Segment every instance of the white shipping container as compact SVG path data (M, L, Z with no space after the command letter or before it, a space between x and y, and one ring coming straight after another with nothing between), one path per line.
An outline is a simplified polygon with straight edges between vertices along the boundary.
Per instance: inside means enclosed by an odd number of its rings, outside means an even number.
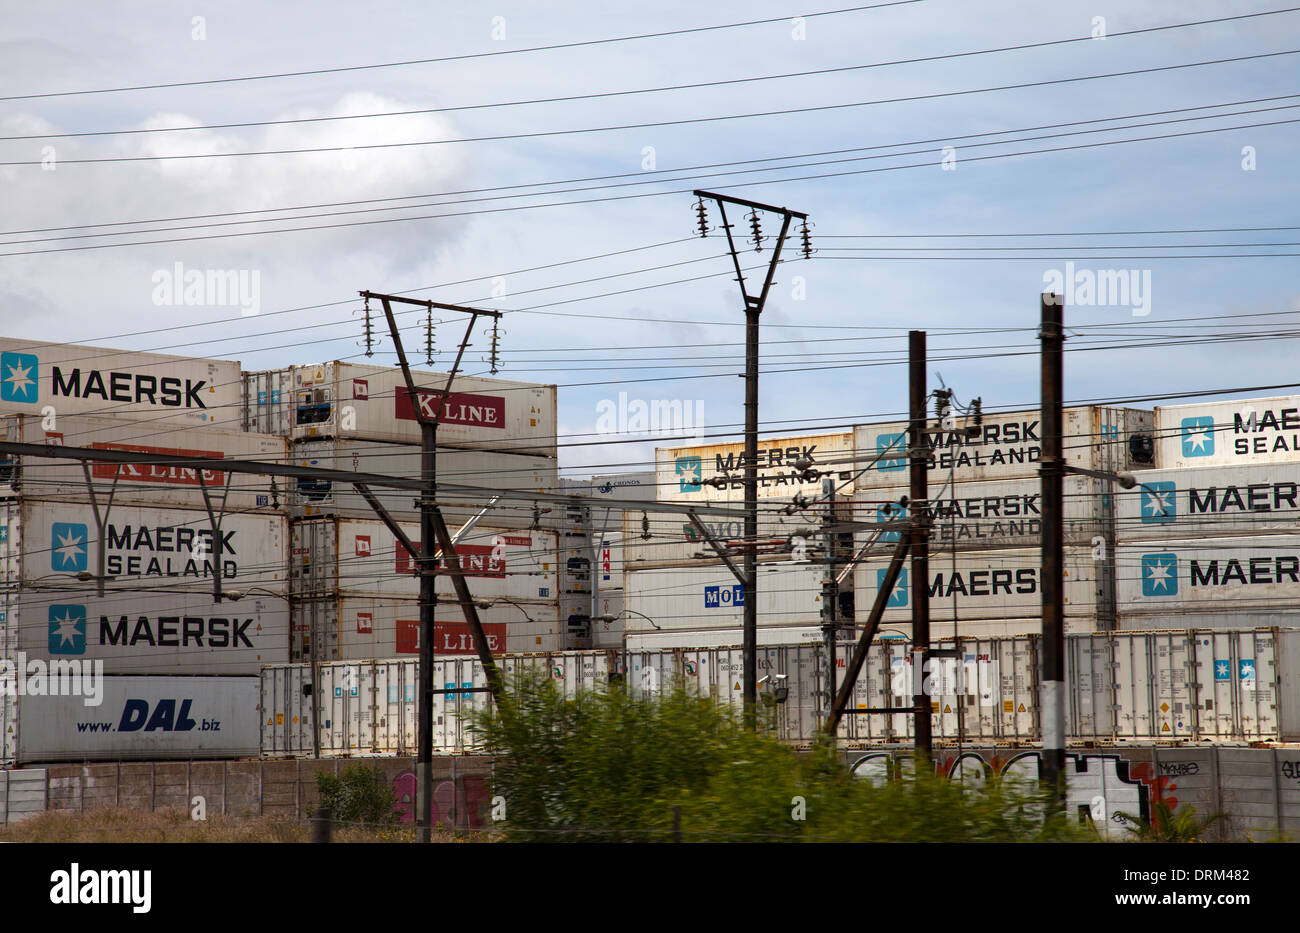
M1005 620L1041 617L1041 549L1007 549L996 551L965 551L953 553L930 555L929 616L938 623L957 618L965 629L976 620ZM1100 604L1099 589L1102 584L1103 552L1087 547L1067 547L1065 551L1064 603L1067 631L1092 631ZM855 567L855 605L859 621L866 620L889 565L889 556L883 548ZM881 620L890 627L909 627L913 613L909 563L902 568Z
M85 696L21 696L17 702L17 719L8 721L17 740L16 763L68 761L101 761L242 758L259 756L258 703L259 677L120 676L99 678L101 705L87 706Z
M1118 547L1116 561L1118 612L1123 613L1167 613L1191 610L1209 611L1217 615L1251 612L1285 612L1295 607L1300 599L1300 535L1264 535L1249 537L1162 539Z
M1274 397L1156 407L1157 465L1163 469L1194 467L1300 462L1300 396Z
M692 649L742 646L744 633L740 627L722 629L676 630L657 632L647 626L646 631L626 635L627 650L640 652L667 651L681 648ZM802 626L798 627L759 627L757 643L761 646L776 646L821 643L823 636L818 626Z
M959 550L984 550L1003 547L1016 548L1040 547L1042 530L1041 482L1038 478L947 484L945 476L930 476L931 523L930 554L951 550L954 542ZM1066 544L1090 544L1099 537L1108 542L1113 532L1109 521L1113 511L1110 484L1092 477L1066 476L1063 483L1064 531ZM880 523L905 521L908 511L899 505L901 499L910 497L910 487L902 486L859 491L854 502L854 521ZM884 531L878 540L883 544L895 544L900 540L901 530ZM858 534L859 545L867 541L866 533Z
M352 660L419 655L420 645L420 605L418 600L349 596L334 599L295 601L292 608L295 660L311 660L310 639L314 625L318 641L318 661ZM476 607L493 655L560 649L562 642L561 626L555 601L521 601ZM435 656L477 655L473 639L458 602L439 602L435 608Z
M43 416L45 407L52 406L61 418L67 415L110 416L185 424L192 427L223 427L233 431L240 429L241 379L239 362L197 358L0 337L0 412Z
M437 475L440 483L481 487L482 493L456 494L440 491L438 498L449 526L457 525L476 515L502 490L550 493L554 491L556 463L551 458L440 448L437 454ZM356 472L371 472L418 480L421 474L421 453L418 446L362 442L351 440L324 440L295 444L291 453L297 465ZM329 516L372 519L376 513L351 483L335 483L329 480L299 479L289 495L290 513L294 518ZM485 523L503 527L527 528L539 518L530 502L502 498L484 518ZM419 521L416 490L371 486L370 490L397 521Z
M638 570L690 565L696 566L719 561L712 546L687 515L680 512L624 511L623 537L625 570ZM807 510L788 517L768 510L760 510L758 521L759 554L784 553L792 537L804 537L808 549L821 547L820 515ZM699 518L706 531L736 560L741 559L745 542L743 521L704 515Z
M1300 460L1293 462L1271 462L1222 467L1212 466L1144 471L1139 478L1141 485L1131 490L1117 490L1117 533L1120 543L1149 539L1300 533Z
M294 411L293 374L291 369L243 373L243 430L252 433L275 435L288 439L292 432Z
M652 502L657 499L656 474L653 470L642 472L596 475L588 479L577 479L561 478L559 486L561 492L596 499L613 499Z
M93 586L49 592L21 592L11 597L10 623L17 631L16 648L33 659L102 660L106 674L194 674L239 675L256 674L262 665L288 661L289 613L286 598L255 593L236 600L215 604L210 594L176 592L171 595L123 592L97 597Z
M198 428L114 418L60 416L50 430L41 416L0 416L0 438L28 444L83 447L113 451L194 458L203 456L218 461L201 472L193 468L91 461L88 468L99 501L107 501L111 492L113 504L204 509L203 487L207 487L214 509L223 507L227 511L273 511L287 498L288 486L280 479L273 494L271 477L265 474L229 473L218 462L226 458L284 464L288 455L285 438L212 428ZM90 502L82 461L19 456L10 461L18 467L0 475L0 495L22 495L45 500Z
M290 367L293 388L291 437L296 441L334 437L419 445L422 435L400 368L337 362ZM556 457L556 386L459 375L453 382L451 395L442 412L437 435L438 445ZM251 395L245 397L248 424L283 423L272 400L277 380L283 393L283 377L251 372L244 377ZM446 384L446 374L416 370L412 374L417 387L420 405L432 416Z
M235 513L220 518L220 539L214 534L207 511L164 509L114 504L108 511L101 538L92 505L24 499L0 500L0 522L9 528L0 544L0 565L12 572L17 555L18 575L5 577L0 583L44 588L76 586L79 573L99 574L101 552L107 591L118 593L145 588L177 593L212 592L217 571L221 573L223 590L287 592L286 520L282 515ZM217 543L221 546L218 566Z
M725 565L655 570L630 571L625 575L624 604L628 614L625 619L625 631L629 637L656 631L740 630L743 616L743 589ZM822 567L782 562L759 566L757 621L759 628L805 626L821 623Z
M591 622L591 631L592 649L615 649L622 648L624 643L624 602L622 589L608 590L602 588L596 599L596 612Z
M985 415L977 436L967 437L964 429L969 419L953 428L927 428L926 439L933 452L929 462L930 484L1037 477L1042 445L1041 415L1037 409ZM1085 469L1115 471L1151 467L1152 413L1133 409L1087 406L1064 410L1063 443L1066 464ZM853 438L860 469L872 464L856 481L856 490L905 485L908 477L906 422L856 425Z
M320 519L291 524L292 552L290 564L291 591L299 599L339 594L419 598L418 562L399 544L389 528L380 520ZM476 525L456 541L457 556L475 599L511 598L518 600L554 599L557 595L558 537L552 532L511 530ZM439 574L435 591L441 596L454 597L455 591L451 576ZM401 523L402 530L416 547L421 546L419 524ZM454 539L457 528L448 528Z
M838 433L777 438L760 438L758 442L758 495L760 499L790 499L799 494L811 497L820 493L823 475L835 478L839 494L847 496L854 492L855 456L852 433ZM658 500L690 503L743 501L744 443L727 443L699 446L660 448L656 450ZM817 475L806 475L794 465L801 459L808 459ZM729 481L719 488L709 484L716 477L726 477Z

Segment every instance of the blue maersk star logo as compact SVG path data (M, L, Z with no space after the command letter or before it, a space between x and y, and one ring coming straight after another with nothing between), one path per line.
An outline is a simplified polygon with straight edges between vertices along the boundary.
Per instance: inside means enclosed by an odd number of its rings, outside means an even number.
M48 615L49 621L48 649L51 655L84 655L86 647L86 610L84 605L56 605L49 605Z
M88 549L87 545L88 533L87 525L82 523L70 523L54 522L52 526L51 566L53 570L73 573L87 570L87 561Z
M894 588L887 601L887 607L904 607L908 605L908 596L907 569L903 568L900 572ZM883 585L888 569L877 569L877 587Z
M1177 566L1177 555L1171 552L1143 554L1141 560L1141 579L1142 595L1148 597L1177 595L1178 589Z
M900 471L906 468L908 464L906 459L907 445L905 434L901 433L885 433L877 436L876 442L878 459L877 464L877 469L882 472Z
M39 371L39 361L36 355L11 352L2 352L0 356L0 401L28 403L36 403Z
M1214 438L1214 419L1209 416L1196 416L1182 419L1181 423L1182 435L1182 455L1189 458L1196 457L1205 457L1213 455L1215 449Z
M1173 481L1156 481L1142 484L1141 499L1141 523L1165 523L1174 522L1176 518L1176 487Z

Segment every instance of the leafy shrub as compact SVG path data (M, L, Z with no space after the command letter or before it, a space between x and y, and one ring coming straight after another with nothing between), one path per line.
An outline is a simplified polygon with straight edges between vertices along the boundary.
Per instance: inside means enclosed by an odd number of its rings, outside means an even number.
M353 763L337 776L321 772L316 775L321 807L331 808L334 821L348 823L379 824L395 823L397 819L395 811L396 796L390 783L378 767Z

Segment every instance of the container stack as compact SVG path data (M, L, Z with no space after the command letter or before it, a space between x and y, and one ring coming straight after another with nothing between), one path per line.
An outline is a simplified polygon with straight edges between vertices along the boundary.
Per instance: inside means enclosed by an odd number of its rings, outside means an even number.
M480 487L481 492L439 492L438 500L458 552L493 651L551 651L565 647L566 634L559 620L557 565L560 552L555 511L544 504L492 498L502 490L550 493L556 489L556 387L458 375L443 406L437 434L437 477L440 484ZM302 479L287 494L293 524L291 564L293 626L290 649L293 660L361 660L419 654L419 582L412 559L354 486ZM446 383L446 374L414 372L418 398L412 399L399 368L333 362L244 374L243 423L248 431L272 431L288 438L292 462L303 466L421 478L421 432L415 406L432 415ZM448 578L438 578L434 652L439 655L473 655L475 648ZM416 491L370 488L414 545L419 545L419 511Z
M241 382L238 362L0 339L0 437L13 442L213 459L209 470L37 457L4 457L0 472L0 680L0 761L205 757L257 753L256 695L260 667L288 661L288 524L282 501L269 476L223 470L223 458L283 463L288 452L284 438L240 432Z
M1144 630L1191 627L1218 630L1300 626L1300 396L1290 396L1156 408L1157 469L1141 475L1141 485L1118 497L1118 610L1121 629ZM1250 670L1223 671L1223 677L1247 676Z

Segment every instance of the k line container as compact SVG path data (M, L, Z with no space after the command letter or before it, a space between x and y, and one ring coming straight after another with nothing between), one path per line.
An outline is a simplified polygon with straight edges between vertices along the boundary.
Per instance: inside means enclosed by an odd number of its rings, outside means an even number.
M400 368L330 362L288 368L293 389L291 438L298 441L326 438L347 438L408 444L420 444L420 426ZM556 455L556 386L458 375L440 417L437 441L442 446L538 455L553 459ZM246 423L260 427L283 423L284 385L284 370L244 374ZM432 416L446 383L446 374L413 371L420 407Z
M0 438L21 443L94 448L128 453L213 458L213 467L200 471L189 467L89 462L90 475L99 500L107 501L111 491L114 504L197 509L204 509L203 487L207 487L214 509L224 505L225 511L257 511L270 513L287 490L282 483L274 496L269 475L227 472L220 464L221 459L239 459L284 464L288 446L283 438L212 428L196 428L112 418L60 416L48 431L41 416L0 416ZM89 502L90 498L81 461L26 457L10 458L8 467L0 466L0 494L21 495L46 500Z
M760 499L791 498L798 494L812 495L820 492L822 476L805 475L795 464L802 459L810 460L812 469L834 477L842 495L850 495L854 487L854 454L852 433L838 433L758 440L758 495ZM656 449L656 462L658 500L693 503L743 501L744 443L721 444ZM725 477L730 480L721 489L709 484L711 479Z
M1249 537L1166 539L1119 546L1116 557L1118 606L1121 613L1166 613L1190 610L1216 614L1285 612L1295 608L1300 597L1300 535L1262 535Z
M1300 533L1300 460L1221 466L1194 467L1146 471L1139 477L1141 486L1117 493L1117 532L1120 543L1166 538L1217 537L1232 535L1259 535Z
M103 661L106 674L176 674L241 675L256 674L262 665L288 661L289 610L285 597L250 594L238 600L215 603L211 594L187 593L162 594L126 592L96 596L94 587L83 587L52 592L19 592L10 596L9 624L18 636L9 642L32 659Z
M16 703L17 719L8 723L16 737L15 763L82 761L201 759L255 757L260 751L257 714L259 676L219 677L118 676L97 679L101 705L87 707L84 695L21 696Z
M157 422L180 423L195 427L222 427L238 431L240 423L241 380L239 362L195 358L0 337L0 413L43 416L45 407L52 406L61 418L66 415L114 416Z
M956 546L959 550L1040 547L1042 531L1041 480L1029 479L958 483L955 487L946 483L946 476L930 475L930 506L925 512L931 518L930 554ZM1091 545L1096 538L1108 542L1113 537L1111 484L1090 477L1066 476L1063 483L1064 531L1066 544ZM898 504L902 498L910 498L910 487L900 486L859 491L854 502L854 520L879 524L898 523L907 519L907 510ZM881 544L897 544L902 533L901 527L881 532ZM859 533L859 544L866 541L866 535Z
M288 583L286 544L287 522L283 515L236 513L221 517L218 540L207 511L152 508L114 504L108 511L101 535L92 505L24 499L0 500L0 523L7 527L0 549L0 567L18 576L6 576L0 584L47 588L76 587L78 573L106 574L106 589L119 594L129 590L151 589L177 593L212 592L214 576L220 571L223 589L286 592ZM217 542L221 548L218 565Z
M552 493L555 483L555 461L548 458L445 448L437 452L437 473L440 483L481 487L481 493L453 494L441 490L437 500L443 507L444 518L452 528L478 514L500 490ZM346 471L377 473L418 480L421 474L421 453L418 446L342 440L295 443L291 454L298 465ZM373 519L376 513L350 483L342 484L327 480L299 479L289 497L291 515L296 518L327 516ZM397 521L419 521L418 491L372 486L371 491ZM485 515L485 523L503 527L528 527L538 519L531 502L502 499Z
M630 571L625 576L625 632L630 636L660 631L740 630L743 614L743 588L725 566ZM818 624L821 620L822 567L782 562L759 565L757 620L758 628L779 627L785 628Z
M291 590L296 598L324 597L339 594L419 598L418 563L397 540L388 527L379 520L326 519L295 522L292 526ZM509 598L519 600L554 599L557 595L557 561L560 557L554 532L509 530L475 525L455 543L458 560L475 599ZM438 595L453 597L455 592L450 575L440 573L435 584ZM413 544L421 547L419 524L403 523L401 527Z
M310 660L312 631L317 635L317 661L354 660L418 655L420 646L420 605L418 600L350 596L316 600L295 600L292 607L293 660ZM563 645L562 623L558 617L556 601L523 601L476 607L493 654L557 650ZM435 648L435 656L476 655L476 647L458 602L439 602L435 609Z
M1165 469L1172 468L1292 463L1300 461L1300 395L1160 407L1156 409L1156 431L1158 439L1158 466Z
M1039 410L985 415L977 436L965 436L966 420L953 429L929 428L925 435L932 452L929 464L931 488L951 477L957 483L1037 477L1043 442ZM1101 471L1142 469L1153 465L1148 452L1151 445L1152 413L1133 409L1090 406L1064 410L1064 452L1067 465ZM856 425L853 438L860 469L872 464L856 481L856 491L904 485L907 481L906 422Z

